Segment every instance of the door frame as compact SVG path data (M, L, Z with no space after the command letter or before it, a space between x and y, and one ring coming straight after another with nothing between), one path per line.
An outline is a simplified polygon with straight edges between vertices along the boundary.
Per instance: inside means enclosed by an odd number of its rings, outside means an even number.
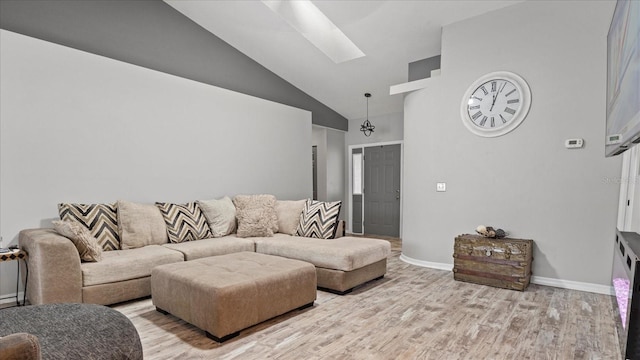
M347 150L348 163L347 161L348 171L348 193L349 205L348 207L347 232L352 233L353 205L353 176L352 171L353 167L352 160L352 155L353 149L361 148L364 155L364 149L368 147L373 147L400 144L400 186L401 192L400 192L399 233L400 238L402 238L403 225L403 193L404 189L403 182L404 154L404 143L403 139L398 141L392 141L372 143L363 144L349 145ZM364 221L364 199L367 193L363 194L362 209L363 219ZM363 234L365 229L363 224ZM362 167L362 168L364 172L364 167Z
M618 213L617 226L618 230L623 231L636 231L632 228L633 222L634 209L638 206L635 202L636 195L636 191L640 191L640 147L636 145L622 154L622 167L620 181L620 187Z

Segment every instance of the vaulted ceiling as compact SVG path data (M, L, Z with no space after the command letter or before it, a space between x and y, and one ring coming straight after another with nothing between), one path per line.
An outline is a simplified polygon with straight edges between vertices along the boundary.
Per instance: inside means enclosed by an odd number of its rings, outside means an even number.
M514 4L520 1L505 0L407 1L316 0L312 2L365 53L364 57L336 64L261 1L234 1L164 0L170 5L203 27L292 84L349 119L358 119L366 116L364 92L372 93L369 110L370 116L403 112L402 95L389 96L389 86L408 82L408 63L430 57L440 55L442 27L446 25Z

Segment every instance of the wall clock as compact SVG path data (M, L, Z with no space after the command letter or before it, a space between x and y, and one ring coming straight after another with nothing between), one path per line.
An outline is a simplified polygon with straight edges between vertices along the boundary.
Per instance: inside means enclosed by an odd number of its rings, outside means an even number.
M485 137L497 137L508 133L520 125L528 113L531 102L531 91L525 80L516 74L509 72L502 71L487 74L476 80L467 90L462 100L461 107L461 115L464 125L474 134Z

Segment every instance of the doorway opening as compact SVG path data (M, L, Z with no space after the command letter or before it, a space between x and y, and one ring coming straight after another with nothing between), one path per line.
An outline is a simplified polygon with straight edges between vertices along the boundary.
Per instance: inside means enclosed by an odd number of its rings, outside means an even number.
M401 237L402 199L401 195L402 171L402 142L389 142L383 143L349 146L349 197L350 201L349 212L349 226L352 233L359 234L395 237Z

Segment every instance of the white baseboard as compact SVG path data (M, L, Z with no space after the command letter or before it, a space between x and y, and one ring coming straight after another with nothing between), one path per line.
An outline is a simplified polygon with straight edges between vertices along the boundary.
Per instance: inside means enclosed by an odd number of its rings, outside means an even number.
M9 294L5 294L1 296L3 298L1 299L0 300L0 304L13 303L16 301L15 294L16 293L11 293ZM24 292L19 292L18 295L18 300L19 300L21 304L24 298Z
M567 289L583 291L588 292L609 295L613 295L615 294L612 286L574 281L535 276L532 276L531 283L542 285L555 287Z
M399 258L403 261L410 264L423 267L441 270L450 271L453 269L453 264L430 262L414 259L405 255L402 253Z
M588 292L609 295L614 295L614 291L612 286L597 284L580 282L558 279L536 276L532 276L531 283L541 285ZM431 262L414 259L403 254L401 254L399 258L406 263L418 266L440 270L452 271L453 267L453 264Z

